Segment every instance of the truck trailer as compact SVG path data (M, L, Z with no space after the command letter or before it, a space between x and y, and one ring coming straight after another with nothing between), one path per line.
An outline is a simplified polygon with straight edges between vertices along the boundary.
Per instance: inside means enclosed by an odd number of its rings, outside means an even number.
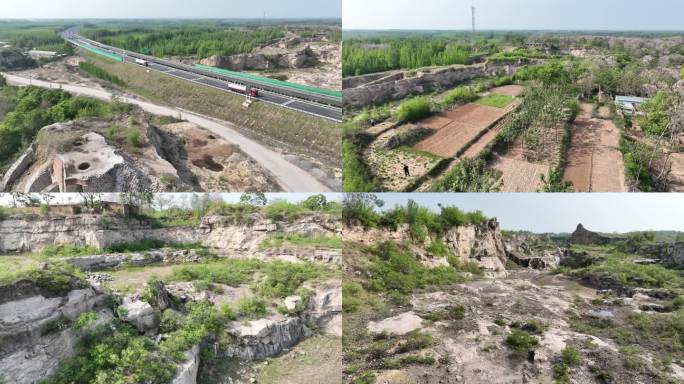
M228 88L232 91L251 96L252 97L257 97L258 95L258 90L255 88L250 88L246 86L240 84L232 83L228 83Z
M138 64L143 66L148 67L149 65L148 61L136 58L135 61Z

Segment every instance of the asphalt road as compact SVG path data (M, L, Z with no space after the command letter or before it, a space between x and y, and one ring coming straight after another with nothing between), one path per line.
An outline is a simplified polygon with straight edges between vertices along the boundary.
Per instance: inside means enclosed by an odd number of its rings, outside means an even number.
M282 94L269 92L270 91L260 90L258 100L301 112L320 117L340 122L343 120L343 116L342 109L287 96ZM148 68L154 70L179 78L196 83L234 93L239 94L228 89L228 83L211 77L207 77L193 72L171 67L158 63L149 62ZM99 43L101 46L106 47L111 51L124 57L124 61L137 65L135 58L129 55L128 51ZM74 35L73 39L86 44L90 44L87 40L83 40L79 35Z
M304 170L289 162L281 155L244 136L235 130L233 125L227 122L211 119L200 115L177 109L159 105L124 96L119 96L120 100L124 102L137 105L146 111L155 115L179 117L213 132L234 144L251 157L274 176L285 192L326 192L331 190ZM10 84L23 86L30 85L48 88L60 88L71 93L88 96L104 100L110 101L113 94L104 90L74 85L52 83L10 74L2 73Z

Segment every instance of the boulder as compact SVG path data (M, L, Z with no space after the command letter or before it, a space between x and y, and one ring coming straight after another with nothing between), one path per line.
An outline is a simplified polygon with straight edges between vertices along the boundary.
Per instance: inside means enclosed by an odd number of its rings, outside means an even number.
M285 298L284 303L285 308L289 311L293 311L297 310L303 301L302 297L297 295L298 296L289 296Z
M261 359L272 356L292 347L303 338L310 334L303 321L299 318L294 318L290 317L284 318L277 316L251 321L245 323L241 322L233 322L228 329L228 333L234 337L235 342L230 345L223 351L223 355L230 358L235 357L243 360L250 361L257 359Z
M150 336L157 334L160 321L159 313L148 303L143 301L127 298L126 298L121 306L118 307L117 312L119 316L122 320L131 324L141 333Z
M410 311L376 322L372 321L368 323L367 328L372 334L376 334L387 333L401 336L422 328L423 319L418 316L412 311Z
M185 360L179 364L177 374L172 380L172 384L196 384L200 360L200 350L199 345L195 345L191 350L185 352Z

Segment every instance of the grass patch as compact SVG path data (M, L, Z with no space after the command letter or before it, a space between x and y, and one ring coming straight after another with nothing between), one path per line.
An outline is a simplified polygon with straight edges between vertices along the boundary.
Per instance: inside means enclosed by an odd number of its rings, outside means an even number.
M526 356L530 350L534 350L538 346L539 342L538 338L529 334L528 332L519 329L515 329L506 337L505 342L507 346L513 350L516 355L522 356Z
M480 98L476 102L481 105L499 108L504 108L513 102L514 99L512 95L492 93L488 95Z
M416 122L428 116L432 113L432 106L429 98L420 96L402 102L399 106L396 113L396 119L400 122Z
M116 85L123 86L125 85L125 82L118 77L91 63L86 61L80 61L79 64L79 68L84 72L92 76L109 82Z

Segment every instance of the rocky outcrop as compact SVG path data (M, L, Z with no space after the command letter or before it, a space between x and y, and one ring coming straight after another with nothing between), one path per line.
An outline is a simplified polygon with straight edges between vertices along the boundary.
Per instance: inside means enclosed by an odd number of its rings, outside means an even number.
M172 381L172 384L196 384L200 360L200 349L198 345L194 345L193 348L185 353L185 359L178 367L178 372Z
M558 267L561 260L567 255L567 249L560 248L554 245L547 239L543 239L544 245L532 247L530 244L540 239L534 239L535 235L519 235L515 234L507 237L504 242L507 258L521 267L540 270L548 269Z
M226 357L235 357L243 360L250 361L273 356L293 346L303 338L310 334L311 332L300 318L292 317L273 316L273 317L245 322L235 322L229 327L228 332L235 339L234 343L225 348L222 354Z
M570 244L587 245L603 245L611 243L613 241L612 239L594 232L587 230L582 224L578 224L577 228L572 234L568 241Z
M160 324L160 317L158 312L147 302L140 300L125 298L122 304L117 309L117 314L122 321L127 322L134 326L140 333L150 336L156 335Z
M35 61L18 50L14 49L4 49L0 51L0 70L17 70L36 67L36 63Z
M204 217L198 227L163 228L154 228L153 223L143 220L113 216L82 214L64 217L60 216L12 216L0 221L0 253L25 252L37 251L51 245L65 244L76 245L88 245L100 248L106 248L115 244L145 239L151 239L174 243L187 243L200 242L209 247L215 247L226 253L234 253L258 250L261 241L277 232L286 234L290 233L332 235L341 233L341 224L336 217L327 215L311 215L289 223L272 221L257 215L247 219L251 224L236 224L233 218L218 216ZM92 262L96 265L99 260L93 258ZM117 262L115 257L111 262ZM326 255L318 254L322 258Z
M263 53L250 53L227 56L212 56L200 61L201 64L219 68L222 68L239 71L246 70L265 70L281 68L291 68L295 69L315 66L318 62L318 58L311 48L307 46L291 52L286 52L269 54Z
M69 326L80 314L90 311L97 311L101 322L113 318L111 311L106 307L109 297L90 288L76 288L62 295L53 295L29 280L22 280L7 286L0 287L0 380L8 383L31 384L56 372L59 363L76 356L79 336Z
M139 267L159 263L188 263L201 261L203 256L199 255L197 250L191 249L173 250L175 249L161 249L142 252L108 254L76 257L66 260L71 264L85 271L93 271L116 268L125 265L135 266Z
M462 263L473 262L479 265L484 271L486 277L506 277L506 272L505 263L507 259L505 249L498 222L494 219L483 224L477 225L460 226L452 229L447 232L445 238L447 245L455 255L459 257Z
M422 69L414 75L408 72L399 73L391 72L384 76L376 78L366 76L362 78L345 80L346 85L350 87L345 87L343 91L345 104L356 107L374 104L379 104L394 100L402 99L412 95L423 94L442 89L447 89L459 84L481 77L512 75L522 66L537 63L519 61L508 63L481 63L467 66L459 65L436 68ZM361 85L356 87L351 87L353 85Z
M315 323L321 330L324 334L342 336L342 294L341 281L337 280L311 285L305 285L305 287L310 289L314 292L309 299L308 307L304 316L305 320Z
M654 259L663 265L669 268L684 269L684 242L680 242L676 243L662 243L642 244L628 250L631 253Z
M0 192L9 191L11 186L16 180L20 178L23 173L34 163L35 159L35 150L34 146L31 146L15 161L4 175L0 183Z

